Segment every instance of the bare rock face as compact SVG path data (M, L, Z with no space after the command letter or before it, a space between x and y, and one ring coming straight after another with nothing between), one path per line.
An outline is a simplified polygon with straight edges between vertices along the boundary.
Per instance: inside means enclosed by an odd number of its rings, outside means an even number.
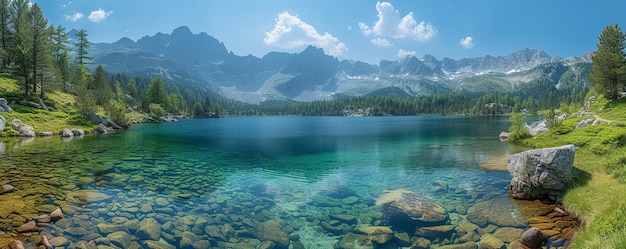
M409 219L415 221L430 223L441 223L448 219L448 212L444 207L428 198L406 189L396 189L392 190L387 190L376 200L376 206L385 216L391 220L404 220Z
M511 155L508 161L508 171L513 177L510 183L509 188L513 197L521 199L532 199L539 198L541 194L550 195L557 195L564 187L572 171L575 152L575 145L567 145L559 147L531 150Z

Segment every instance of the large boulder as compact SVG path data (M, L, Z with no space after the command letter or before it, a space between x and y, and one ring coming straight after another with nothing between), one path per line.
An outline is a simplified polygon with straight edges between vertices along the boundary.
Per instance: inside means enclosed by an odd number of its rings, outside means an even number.
M18 119L14 119L12 122L12 125L14 129L18 130L20 138L21 137L26 137L31 138L36 136L33 126L25 124ZM13 121L18 121L15 123L13 123Z
M6 125L6 120L1 114L0 117L0 131L4 130L4 129Z
M121 129L123 128L113 122L105 116L100 114L94 113L93 113L89 115L89 119L97 123L101 124L105 126L109 126L113 128L114 129Z
M434 223L444 223L448 218L448 211L441 205L428 198L406 189L396 189L392 190L385 190L381 196L376 200L376 206L388 219L401 221L412 220L417 222Z
M12 111L11 107L9 106L8 105L7 100L3 98L0 98L0 112L4 112L11 113Z
M18 119L13 119L12 122L12 127L19 132L19 136L22 137L35 137L35 133L32 126L25 124L20 120Z
M542 248L542 244L547 240L539 228L530 228L524 232L519 240L519 242L531 249L538 249Z
M550 196L558 195L565 185L572 171L575 152L575 145L567 145L559 147L531 150L511 155L508 161L508 171L513 177L510 183L509 188L513 197L523 199L533 199L541 197L545 195Z

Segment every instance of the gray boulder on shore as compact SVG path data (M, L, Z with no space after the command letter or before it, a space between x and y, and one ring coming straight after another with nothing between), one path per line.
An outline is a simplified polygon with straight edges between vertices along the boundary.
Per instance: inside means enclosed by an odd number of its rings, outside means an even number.
M11 113L12 111L11 107L9 106L7 100L3 98L0 98L0 112L4 112Z
M560 147L531 150L511 155L508 161L508 171L513 177L509 185L509 189L513 197L521 199L529 199L540 198L536 195L545 194L549 196L555 196L564 188L572 171L575 153L575 145L566 145Z
M13 119L12 122L12 127L19 132L19 136L22 137L35 137L35 134L32 126L25 124L20 120L18 119Z
M4 130L4 129L6 125L6 120L1 114L0 117L0 131Z

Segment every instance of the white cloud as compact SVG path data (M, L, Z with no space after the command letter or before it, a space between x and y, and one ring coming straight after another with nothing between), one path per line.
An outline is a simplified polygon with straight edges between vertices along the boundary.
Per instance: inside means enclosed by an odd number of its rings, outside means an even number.
M387 47L392 45L391 42L386 39L378 37L373 39L369 40L372 41L370 42L378 46Z
M321 48L327 53L334 56L339 56L344 54L348 50L344 43L339 42L338 38L335 37L328 33L319 34L314 27L304 22L297 17L286 12L279 14L273 30L265 33L264 43L268 45L289 49L302 46L311 45Z
M65 15L65 19L71 21L71 22L75 22L81 19L82 19L83 15L83 14L79 12L75 12L74 14L70 16L71 15Z
M418 53L415 51L408 51L403 49L399 49L398 54L397 52L397 57L399 58L403 58L409 56L414 56Z
M418 23L415 19L412 12L401 18L397 10L396 11L390 2L377 2L376 7L378 14L378 20L373 27L369 27L366 23L360 22L359 26L365 35L372 35L388 37L399 39L409 38L421 42L425 42L431 39L435 35L437 31L433 25L429 23L425 23L424 21Z
M473 47L474 46L473 42L473 38L469 36L460 40L459 44L465 48L468 49Z
M104 10L100 8L100 9L92 11L88 17L89 20L93 22L99 22L104 20L114 12L112 11L104 11Z

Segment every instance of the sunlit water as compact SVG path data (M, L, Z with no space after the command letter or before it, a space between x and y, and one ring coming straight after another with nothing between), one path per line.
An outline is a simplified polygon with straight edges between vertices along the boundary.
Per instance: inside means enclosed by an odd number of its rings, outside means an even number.
M258 246L268 238L259 238L259 224L271 220L278 221L282 230L307 248L333 248L349 233L360 234L358 229L363 226L388 225L397 232L406 232L413 241L418 237L413 232L390 223L378 212L375 202L384 190L404 188L430 198L448 209L453 224L463 220L469 208L477 203L506 195L506 186L511 177L507 172L481 170L480 162L508 153L508 144L497 139L498 132L508 129L507 118L417 116L413 117L250 117L215 119L183 120L174 123L142 124L123 132L105 135L94 135L63 141L58 137L40 138L25 143L5 143L1 159L0 185L9 183L17 188L12 195L20 195L27 206L22 217L42 214L57 206L63 207L68 221L59 222L39 228L54 237L63 237L75 244L81 241L102 245L115 245L107 236L113 231L101 228L105 225L118 225L120 231L136 236L139 222L150 217L156 219L161 229L160 242L178 247L184 246L182 240L184 231L195 234L193 247ZM7 217L0 217L5 234L24 220L14 214ZM460 243L461 233L444 238L427 238L434 244ZM77 195L82 190L96 190L102 199L86 199ZM132 244L148 247L147 238L131 236ZM339 219L336 215L348 215L346 220ZM444 191L439 187L443 181L446 185ZM86 229L76 233L76 226Z

